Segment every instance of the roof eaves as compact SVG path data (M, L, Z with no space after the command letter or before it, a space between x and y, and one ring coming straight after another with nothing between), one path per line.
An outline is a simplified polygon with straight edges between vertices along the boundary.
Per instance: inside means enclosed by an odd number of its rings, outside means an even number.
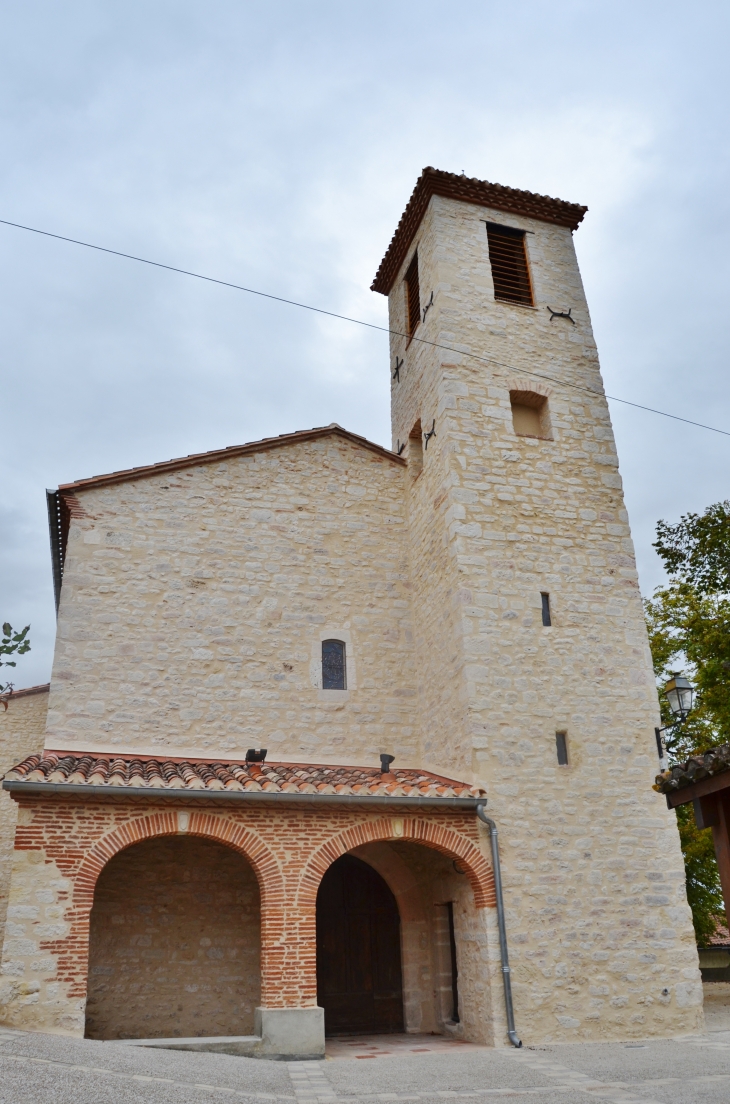
M387 295L390 291L433 195L441 196L533 218L576 230L588 208L581 205L542 195L426 167L419 178L371 286L371 290Z
M109 785L28 782L15 780L4 780L1 787L17 798L22 795L100 798L106 801L151 801L157 804L171 803L198 804L238 803L295 804L346 804L383 806L474 809L480 804L486 804L486 797L461 797L397 796L378 794L334 794L282 792L278 793L222 790L216 791L207 790L134 787L114 787Z

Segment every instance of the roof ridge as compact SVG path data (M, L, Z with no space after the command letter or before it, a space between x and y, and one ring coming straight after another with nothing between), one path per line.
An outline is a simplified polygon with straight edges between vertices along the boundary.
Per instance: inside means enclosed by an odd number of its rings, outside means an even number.
M66 494L89 488L130 481L208 463L224 458L277 448L338 433L349 441L404 466L405 461L390 450L334 423L327 426L297 431L268 438L199 453L95 476L59 485L59 492Z

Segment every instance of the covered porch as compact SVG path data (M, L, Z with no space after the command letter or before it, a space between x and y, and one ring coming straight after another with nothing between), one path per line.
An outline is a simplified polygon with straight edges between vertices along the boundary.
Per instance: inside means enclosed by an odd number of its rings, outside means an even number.
M0 1012L7 1026L276 1058L323 1056L326 1037L387 1031L394 1034L430 1034L494 1045L505 1036L500 955L488 837L475 814L485 795L459 782L421 771L282 764L133 760L45 752L20 763L3 782L19 805L12 893L12 927L4 944Z

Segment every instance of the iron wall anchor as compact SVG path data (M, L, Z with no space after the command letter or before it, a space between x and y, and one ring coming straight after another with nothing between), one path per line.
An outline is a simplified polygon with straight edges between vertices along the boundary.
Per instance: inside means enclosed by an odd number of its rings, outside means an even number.
M555 317L568 319L574 326L576 324L574 319L572 317L572 307L566 312L561 312L555 311L547 305L546 308L551 314L550 321L552 322Z

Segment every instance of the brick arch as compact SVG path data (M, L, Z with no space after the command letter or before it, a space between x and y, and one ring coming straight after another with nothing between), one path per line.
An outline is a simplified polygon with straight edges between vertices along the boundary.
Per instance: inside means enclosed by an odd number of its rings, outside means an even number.
M171 810L133 819L108 833L99 840L83 859L74 881L73 906L77 911L89 913L92 907L96 884L101 871L116 854L135 844L151 838L174 835L198 836L226 845L239 852L250 864L256 876L261 896L262 923L271 906L284 900L283 880L276 860L266 845L253 831L225 817L197 811L185 811L189 821L185 830L179 829L178 810Z
M322 877L331 864L342 855L364 843L397 840L416 842L440 852L461 863L472 887L476 908L495 907L496 901L493 872L480 850L462 834L441 824L419 819L403 818L403 836L394 836L392 818L381 818L375 821L365 822L347 829L325 843L312 855L302 873L297 903L303 913L313 917L316 909L316 896Z

